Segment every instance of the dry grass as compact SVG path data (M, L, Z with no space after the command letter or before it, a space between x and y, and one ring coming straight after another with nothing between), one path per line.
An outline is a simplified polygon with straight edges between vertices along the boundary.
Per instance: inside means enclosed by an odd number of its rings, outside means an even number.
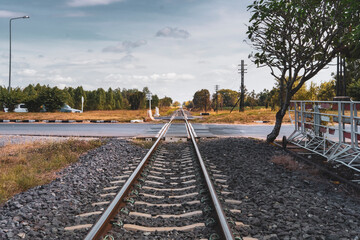
M106 120L115 120L119 122L129 122L134 119L146 119L146 110L115 110L111 111L87 111L83 113L63 113L59 112L51 113L6 113L0 112L0 119L11 119L28 120L26 119L35 120ZM247 109L243 112L234 111L230 114L230 110L222 110L217 113L212 111L209 116L202 116L203 118L194 120L195 122L202 123L215 123L238 124L255 124L255 121L266 121L270 124L274 124L276 112L269 109L262 108L260 109ZM172 114L177 108L160 108L160 116L167 116ZM287 113L284 117L283 123L290 123L289 115ZM196 112L190 112L195 116L200 116L200 111Z
M297 161L290 156L288 155L276 155L278 156L273 156L270 160L271 162L282 166L286 169L292 171L301 171L305 172L310 175L314 176L318 176L319 174L319 170L315 168L305 164L297 162Z
M269 109L262 108L260 109L247 109L243 112L234 111L230 114L230 110L226 110L218 111L218 113L214 112L210 112L210 115L206 116L201 116L204 118L195 120L196 122L203 123L221 123L244 124L253 124L257 121L268 121L269 124L273 124L275 120L276 111L271 111L269 107ZM283 123L290 123L289 115L286 114L283 119ZM193 115L200 115L200 112L192 112Z
M26 119L35 120L115 120L121 122L129 122L133 119L145 119L147 110L114 110L112 111L86 111L83 113L65 113L59 112L51 113L47 112L41 113L8 113L0 112L0 119L9 119L28 120ZM168 114L175 110L171 108L161 108L159 113L163 116ZM153 114L155 113L153 110Z
M150 149L153 146L154 142L155 141L147 141L136 139L135 138L132 142L133 144L141 147L146 149Z
M299 163L292 158L291 156L287 155L276 155L278 156L274 156L269 160L273 163L280 165L289 170L293 171L302 170L304 166L304 165Z
M97 147L101 145L101 141L97 140L87 141L73 139L62 142L43 143L37 142L15 145L8 145L5 147L0 148L0 204L4 202L12 196L18 193L26 190L32 187L48 183L52 180L56 178L56 172L68 165L77 161L79 156L83 153L89 150Z

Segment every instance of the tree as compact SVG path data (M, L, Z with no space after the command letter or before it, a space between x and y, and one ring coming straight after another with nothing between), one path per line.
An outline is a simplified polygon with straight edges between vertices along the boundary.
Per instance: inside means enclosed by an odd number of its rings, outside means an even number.
M152 95L152 99L151 104L152 108L154 108L159 106L159 97L155 94L156 95Z
M335 80L333 80L326 82L322 82L318 88L317 99L321 101L332 101L336 94L335 93Z
M34 86L31 84L24 88L23 92L26 97L24 98L24 102L29 112L38 112L40 111L43 104L43 103L40 102L38 98L39 97L38 92L39 91L40 93L41 89L40 87L38 91L37 91Z
M115 107L115 109L120 110L118 109L123 109L123 99L122 94L120 88L116 88L114 91Z
M170 97L166 97L165 95L165 97L159 100L159 106L162 107L170 107L173 101Z
M5 105L7 107L9 112L13 112L15 108L15 106L23 101L24 97L24 95L21 89L19 88L11 89L9 93L5 88L2 88L1 90L0 101L1 105ZM3 106L2 107L3 109Z
M205 112L211 107L210 94L208 90L207 89L203 89L201 90L196 92L194 95L193 99L194 107L200 109L204 109Z
M144 103L145 95L143 92L137 90L133 92L129 95L129 102L131 106L131 110L136 110L140 109L144 107Z
M96 103L96 107L95 109L99 110L103 110L105 109L106 99L106 93L104 89L100 88L99 87L96 91L95 98Z
M86 104L86 99L87 101L85 92L82 87L83 86L77 86L79 87L75 88L73 98L74 104L74 108L79 109L81 109L82 103L82 97L84 97L84 107Z
M194 105L192 101L187 101L182 104L186 107L186 108L190 110L191 109L195 106Z
M46 111L53 112L57 111L58 110L65 105L65 97L63 91L57 88L58 87L50 88L49 86L45 88L39 93L38 101L37 99L37 101L45 105Z
M265 89L263 91L259 93L257 97L258 97L258 105L261 106L265 106L265 108L268 108L270 100L270 94L269 90Z
M175 107L179 107L181 105L180 102L176 101L174 102L173 102L172 106Z
M251 109L255 109L253 108L257 105L258 101L257 96L254 90L253 91L247 94L246 97L245 105L248 106L250 106Z
M105 109L107 110L111 110L115 109L115 105L116 103L114 97L114 93L112 89L110 87L106 93L106 98Z
M354 29L358 30L359 26L359 20L360 2L351 0L333 1L335 0L255 0L248 8L252 14L248 28L247 34L257 52L251 55L255 64L270 67L271 75L274 76L279 85L279 98L280 108L276 115L276 120L275 125L271 133L267 137L267 142L273 142L279 134L283 118L288 108L291 99L298 90L321 70L338 54L348 52L355 40L354 35L350 28L352 25ZM300 76L300 81L296 82Z
M233 107L236 103L239 97L239 93L233 90L229 89L220 89L218 92L218 93L221 97L219 98L222 99L223 105L225 107Z

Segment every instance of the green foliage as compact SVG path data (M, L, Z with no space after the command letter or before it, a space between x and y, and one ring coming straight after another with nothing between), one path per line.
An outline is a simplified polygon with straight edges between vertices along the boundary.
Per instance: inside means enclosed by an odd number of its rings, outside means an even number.
M291 99L298 90L321 70L338 54L348 55L354 58L353 49L357 47L359 41L356 37L359 31L360 21L359 15L360 11L360 1L348 0L337 1L331 0L255 0L248 8L252 15L250 19L247 34L256 52L250 55L255 63L255 64L268 66L279 85L279 101L280 109L276 117L276 123L273 132L269 135L267 140L271 142L276 138L279 133L281 124Z
M73 101L74 105L73 107L77 109L81 109L82 104L81 100L83 96L84 98L84 107L86 104L86 96L85 92L81 86L80 86L76 88L75 88L73 96Z
M159 100L159 106L162 107L170 107L173 101L170 97L166 97L165 95L165 97Z
M21 88L12 89L11 94L9 94L6 88L0 86L0 110L3 110L3 106L10 106L10 110L14 108L16 104L25 103L30 112L39 112L44 104L46 111L58 111L65 103L74 108L81 109L81 98L84 97L84 110L108 110L131 109L143 109L148 107L148 102L145 98L145 93L150 91L146 86L142 92L136 89L122 89L118 88L114 89L110 88L106 91L101 88L91 91L86 91L80 86L76 88L67 87L62 90L56 87L52 88L48 86L38 84L36 85L29 85L22 90ZM156 94L152 96L152 109L160 105L160 100ZM170 106L173 99L165 97L162 101L163 106Z
M5 106L7 107L9 112L15 111L14 110L16 105L20 103L21 103L22 99L24 99L24 94L20 88L11 89L11 90L9 93L7 89L2 87L0 90L0 103L2 110L4 105Z
M56 87L52 88L48 87L47 88L40 92L38 98L37 102L44 104L46 111L53 112L57 111L58 110L65 104L65 100L66 98L63 91L62 91Z
M187 108L190 109L194 108L194 106L193 101L187 101L182 104Z
M356 101L360 101L360 80L356 80L358 81L353 81L348 87L348 91L349 97L350 95L352 99Z
M211 108L210 94L208 90L207 89L203 89L198 91L194 93L193 101L194 107L200 109L204 109L205 112L209 109Z
M223 106L226 107L233 107L237 101L239 97L239 93L233 90L229 89L220 89L218 92L218 93L220 96L219 100L222 102Z
M145 99L145 95L144 93L137 90L134 90L129 94L129 98L128 98L130 105L131 110L136 110L142 108L143 108Z
M152 99L151 104L152 104L152 108L154 108L159 106L159 101L160 101L159 97L155 94L156 95L152 95Z

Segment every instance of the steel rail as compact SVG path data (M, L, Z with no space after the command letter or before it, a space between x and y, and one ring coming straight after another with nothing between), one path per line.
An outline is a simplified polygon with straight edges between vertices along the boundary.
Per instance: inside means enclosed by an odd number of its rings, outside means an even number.
M220 224L223 236L224 239L229 240L234 239L234 237L230 228L224 212L220 202L217 196L216 191L211 180L209 175L207 171L199 150L195 139L193 130L190 126L186 115L183 110L184 109L181 109L186 123L186 127L188 128L197 156L207 185L212 201L214 207L216 211L218 220Z
M89 240L99 239L106 230L110 221L115 215L117 211L136 179L140 174L145 165L150 158L162 138L166 133L169 128L174 117L174 115L167 124L165 128L162 129L161 133L151 148L142 160L117 194L113 200L104 212L99 219L93 226L84 239Z

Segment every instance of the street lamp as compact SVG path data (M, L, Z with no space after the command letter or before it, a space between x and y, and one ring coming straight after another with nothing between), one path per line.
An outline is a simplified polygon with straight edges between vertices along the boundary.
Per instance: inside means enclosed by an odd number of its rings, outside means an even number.
M11 24L12 20L21 19L25 19L30 17L28 16L24 16L20 17L10 18L9 23L9 86L8 90L10 93L11 85Z

